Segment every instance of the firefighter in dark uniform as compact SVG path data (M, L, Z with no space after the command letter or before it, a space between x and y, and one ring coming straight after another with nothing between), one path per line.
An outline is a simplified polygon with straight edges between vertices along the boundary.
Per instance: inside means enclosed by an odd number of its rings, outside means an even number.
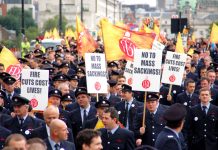
M139 102L133 98L133 96L132 87L126 84L123 84L122 87L122 97L124 100L115 105L116 110L118 111L120 123L121 122L125 128L130 130L133 131L134 131L133 122L134 119L138 109L141 107L142 107L143 103Z
M1 126L0 127L0 134L1 132L0 137L0 149L4 149L2 148L4 147L6 138L11 134L11 131Z
M168 107L159 103L159 97L157 93L149 93L147 94L146 103L146 116L145 127L142 127L142 123L143 113L138 113L136 118L134 121L135 135L137 140L136 141L136 142L138 146L142 144L143 145L147 145L154 146L155 142L156 139L158 135L164 127L165 125L165 121L163 118L163 114Z
M0 114L5 114L10 115L10 111L5 108L4 106L4 102L6 98L6 93L2 90L0 90Z
M87 89L83 87L79 87L75 92L75 97L76 95L77 102L79 106L69 113L69 121L70 127L72 130L75 137L74 138L76 137L78 132L84 129L85 129L85 125L87 121L88 120L92 119L96 117L96 108L94 106L90 105L90 96L87 91Z
M12 103L15 115L16 116L8 120L3 123L3 126L8 129L13 133L19 133L23 135L27 138L30 136L30 132L34 129L43 125L44 123L44 122L38 119L36 119L28 115L29 104L29 100L24 97L18 96L14 96L12 99L13 103Z
M205 88L201 88L199 92L200 104L197 105L192 108L191 109L188 115L187 123L188 129L188 139L189 149L192 150L213 150L218 149L218 107L210 103L211 97L210 90Z
M157 148L159 150L186 150L186 144L185 144L183 135L181 132L181 131L183 127L186 114L186 109L184 105L177 103L172 105L164 112L163 117L166 121L166 125L160 133L159 133L155 143L155 148ZM193 150L195 150L194 148Z
M48 102L49 100L49 105L53 105L59 108L59 114L60 112L59 119L60 119L64 121L69 127L70 125L68 123L69 117L68 119L69 113L69 112L64 110L63 108L62 110L61 103L61 99L62 95L60 90L56 89L52 89L54 90L49 91L49 98Z
M133 150L135 147L135 142L134 133L131 131L126 129L120 128L118 124L117 125L118 119L118 113L115 108L111 107L109 108L104 110L103 117L103 119L102 120L105 127L106 128L99 129L100 133L101 131L101 136L103 148L103 150Z
M190 109L191 107L196 105L199 104L200 100L199 102L199 98L198 94L194 93L195 89L195 81L194 81L191 79L189 79L186 83L186 91L182 92L183 93L178 94L176 101L176 103L180 103L184 105L184 107L185 105L187 109Z
M110 103L107 99L106 97L100 97L98 102L95 103L95 106L97 110L97 113L95 118L88 120L87 121L85 127L85 128L96 129L96 130L101 128L105 128L104 127L102 120L102 117L104 109L110 107Z
M6 97L4 105L6 109L10 110L11 112L13 111L12 100L13 97L18 95L20 92L20 91L15 89L14 84L16 81L16 79L10 76L6 76L3 80L4 90L6 94Z

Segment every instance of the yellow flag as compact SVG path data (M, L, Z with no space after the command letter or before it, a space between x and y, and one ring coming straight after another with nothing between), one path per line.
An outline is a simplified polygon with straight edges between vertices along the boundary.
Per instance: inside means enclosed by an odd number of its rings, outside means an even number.
M192 56L194 52L194 49L192 48L190 48L187 54L191 55Z
M192 41L192 42L196 42L196 38L194 34L194 32L191 37Z
M159 27L155 24L154 25L154 29L153 29L156 35L159 36L160 32L160 31Z
M53 32L51 28L49 32L50 37L48 38L53 38Z
M77 47L79 56L84 56L86 52L87 53L93 52L95 51L97 47L97 43L96 42L93 38L89 32L82 23L78 16L76 16L76 23L77 39Z
M76 39L75 35L72 29L70 28L69 28L65 30L65 37L72 37L70 38L74 37L72 38Z
M60 39L59 33L57 29L55 28L54 28L52 33L53 39Z
M44 39L46 39L50 38L50 33L47 31L46 30L44 37Z
M144 32L147 33L153 33L154 31L148 27L146 26L148 25L144 25Z
M5 47L4 46L2 50L0 50L0 63L4 64L5 70L5 72L7 72L13 76L17 79L21 76L20 75L22 69L19 62L15 56L10 50Z
M122 22L120 21L118 21L118 23L117 21L115 25L120 27L128 29L128 26Z
M218 27L214 22L213 24L210 37L210 42L214 43L218 43Z
M97 130L105 127L102 121L103 120L98 119L98 121L94 129Z
M128 30L124 28L119 27L112 24L106 20L101 20L101 24L103 36L104 45L106 57L107 61L120 60L120 59L133 60L134 52L134 51L136 48L143 49L150 49L152 46L155 36L155 34L146 33L142 32L139 32Z
M182 40L180 32L179 32L177 36L177 39L176 48L175 52L182 53L184 53L184 48L183 47Z

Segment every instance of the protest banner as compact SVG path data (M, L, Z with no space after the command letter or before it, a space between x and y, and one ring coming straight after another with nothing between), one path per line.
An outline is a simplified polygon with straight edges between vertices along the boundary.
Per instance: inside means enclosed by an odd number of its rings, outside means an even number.
M157 51L155 50L163 51L165 47L165 45L161 44L159 41L155 40L154 40L152 48L152 50Z
M124 75L126 79L126 84L130 85L131 86L132 86L132 82L133 70L133 62L129 61L127 61L124 72Z
M155 51L149 50L137 49L134 54L134 65L133 74L133 84L132 86L133 90L142 91L159 92L160 86L161 65L162 55L162 51Z
M86 53L85 56L86 74L87 87L88 93L107 93L107 76L106 67L105 58L105 54L93 53Z
M146 105L146 103L147 91L154 92L159 92L160 86L160 82L162 58L162 51L152 50L148 50L138 49L134 51L134 55L133 74L133 82L132 89L138 91L145 91L144 104L142 123L142 127L145 127Z
M188 36L183 34L181 37L182 37L182 44L184 48L187 48L187 44Z
M30 104L32 105L33 109L33 110L42 111L47 107L48 103L48 95L49 77L49 71L47 70L29 69L24 69L22 70L21 81L21 95L25 97L30 100Z
M185 54L172 52L168 51L166 57L164 66L162 76L162 83L170 84L174 85L178 85L180 86L182 82L183 75L186 61L187 55Z

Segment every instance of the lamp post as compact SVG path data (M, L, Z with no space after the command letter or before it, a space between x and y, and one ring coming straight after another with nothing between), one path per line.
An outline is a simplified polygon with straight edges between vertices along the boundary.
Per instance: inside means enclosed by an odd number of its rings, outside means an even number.
M81 20L83 23L83 0L81 0Z
M108 0L106 0L106 18L108 14L107 12L108 12L107 8L108 10Z
M115 15L116 11L116 0L114 0L114 23L115 25L115 21L116 13Z
M21 7L21 31L23 35L25 35L24 22L24 0L22 0Z
M62 29L62 0L59 0L59 34L61 37Z

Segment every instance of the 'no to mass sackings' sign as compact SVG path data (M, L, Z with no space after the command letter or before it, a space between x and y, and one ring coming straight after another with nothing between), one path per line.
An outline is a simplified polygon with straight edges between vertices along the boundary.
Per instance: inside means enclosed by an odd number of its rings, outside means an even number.
M129 61L127 61L124 72L124 76L126 77L126 84L130 85L131 86L132 86L132 82L133 70L133 62Z
M86 69L86 73L87 87L88 93L107 93L107 76L105 60L105 56L104 54L92 53L86 53L85 56Z
M158 51L146 50L137 49L134 53L134 59L133 80L133 84L132 86L133 90L143 91L158 92L159 92L160 84L161 67L162 55L162 51Z

